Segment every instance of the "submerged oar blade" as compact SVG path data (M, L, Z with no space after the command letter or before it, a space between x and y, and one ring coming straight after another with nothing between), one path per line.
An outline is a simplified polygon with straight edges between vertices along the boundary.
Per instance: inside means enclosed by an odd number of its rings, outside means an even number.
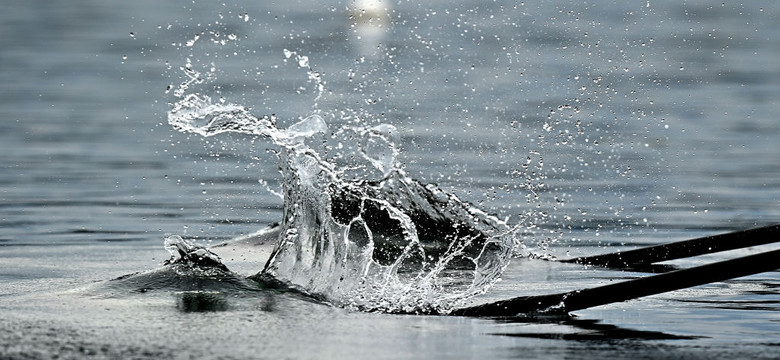
M557 309L562 312L569 312L607 304L619 302L720 281L771 271L780 268L780 249L762 253L671 272L646 277L593 288L557 294L521 297L455 310L450 315L477 317L505 317Z
M563 260L562 262L574 263L624 269L638 269L645 268L652 263L695 256L731 250L773 243L780 241L780 225L773 225L764 227L699 238L622 252Z

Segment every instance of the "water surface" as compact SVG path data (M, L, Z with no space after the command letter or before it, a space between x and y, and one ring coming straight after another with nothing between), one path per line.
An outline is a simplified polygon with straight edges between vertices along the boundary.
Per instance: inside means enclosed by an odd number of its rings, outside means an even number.
M177 4L76 2L63 5L46 2L22 2L3 9L0 84L0 245L3 317L0 353L12 357L82 357L86 354L132 357L323 358L546 357L734 357L772 357L779 337L778 272L577 312L575 318L519 319L515 322L354 312L275 292L227 299L226 312L183 312L178 291L85 295L83 289L126 274L159 268L169 254L162 248L164 233L177 233L208 245L246 234L283 219L278 163L268 142L234 133L206 139L177 132L165 121L174 88L186 79L179 69L190 59L197 68L215 68L213 81L199 91L250 107L254 115L276 114L283 128L314 112L325 113L331 129L359 120L364 125L391 124L399 128L399 159L409 176L434 184L510 222L537 225L521 239L529 248L559 257L607 252L780 222L780 156L777 94L780 90L778 10L774 3L738 5L702 2L570 3L456 2L392 3L392 20L378 34L350 28L346 3L301 1L274 5L255 3L227 5L209 1ZM486 298L503 298L535 292L558 292L641 275L515 260ZM251 250L239 248L222 256L230 270L249 276L263 267ZM285 49L309 56L309 65L327 81L320 98L305 72L285 58Z

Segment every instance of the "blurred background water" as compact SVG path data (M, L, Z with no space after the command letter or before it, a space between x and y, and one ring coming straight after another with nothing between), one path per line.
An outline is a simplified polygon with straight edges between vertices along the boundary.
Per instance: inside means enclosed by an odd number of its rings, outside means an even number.
M276 162L262 141L236 135L205 140L175 132L165 123L174 88L186 79L180 68L188 62L215 75L201 91L251 108L257 114L276 114L285 125L313 112L324 114L332 130L349 123L391 123L400 129L401 160L411 176L440 186L511 222L524 221L540 227L526 242L556 255L604 252L780 222L780 101L780 10L774 2L735 4L702 1L564 2L456 1L388 2L387 16L349 10L349 1L245 2L107 2L80 0L67 2L29 1L6 4L0 17L0 251L3 298L97 281L160 265L163 233L171 232L213 242L245 234L281 219L281 200L272 193L280 181ZM529 326L455 319L382 318L373 330L390 340L372 346L390 351L394 336L414 345L420 358L446 354L442 340L414 339L401 328L437 337L452 336L456 343L496 357L514 356L518 348L552 349L550 354L607 354L620 357L637 349L651 355L671 348L684 352L724 351L747 340L756 354L776 349L778 334L778 274L771 273L725 288L726 302L762 303L763 309L714 309L665 298L586 311L582 315L627 328L708 337L710 341L659 343L605 339L584 342L566 340L569 324L534 324L553 340L525 340L521 337L489 337L488 333L512 333ZM268 345L291 351L282 334L317 320L322 330L339 323L341 339L320 338L313 343L355 355L363 344L348 339L377 318L306 308L318 317L279 315L294 326L269 337ZM285 49L309 56L309 65L327 81L320 99L304 71L284 58ZM524 281L529 271L513 268L501 284ZM42 305L28 316L38 320L55 311ZM711 289L683 295L684 299L712 297ZM82 320L74 332L102 326ZM17 323L5 322L4 329L16 329ZM676 319L697 319L680 326ZM22 312L8 304L3 311ZM590 271L579 277L600 277ZM124 343L143 343L132 337Z

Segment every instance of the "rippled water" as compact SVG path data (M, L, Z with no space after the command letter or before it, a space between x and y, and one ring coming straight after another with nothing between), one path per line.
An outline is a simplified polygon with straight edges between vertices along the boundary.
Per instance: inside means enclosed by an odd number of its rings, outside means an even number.
M275 114L283 128L314 112L329 114L328 126L393 124L399 131L399 161L411 177L431 182L512 224L525 220L538 226L522 242L558 257L607 252L780 222L780 124L778 120L780 84L778 7L772 3L733 4L660 1L600 4L481 2L392 3L392 21L378 30L360 25L351 30L346 2L246 3L232 6L204 0L189 4L69 2L68 6L41 1L7 5L3 10L0 82L0 278L3 282L0 354L19 357L80 357L85 355L149 357L378 357L649 357L772 356L780 332L778 272L577 312L575 318L520 319L516 322L351 312L275 291L215 300L192 299L184 291L82 291L111 278L159 267L168 256L162 245L164 233L177 233L208 245L250 233L282 219L281 176L269 143L240 134L204 139L175 132L165 121L175 89L185 78L180 68L189 60L198 68L214 69L214 80L201 90L214 98L248 106L254 115ZM640 275L526 260L513 262L486 299L569 290ZM220 254L228 268L245 276L260 271L265 250L238 244ZM307 74L285 57L285 49L308 56L308 63L325 81L322 97ZM188 312L192 304L216 304L215 312Z

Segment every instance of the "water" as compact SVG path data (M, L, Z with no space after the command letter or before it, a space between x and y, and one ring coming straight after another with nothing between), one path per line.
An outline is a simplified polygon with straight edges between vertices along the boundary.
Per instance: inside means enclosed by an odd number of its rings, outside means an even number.
M497 280L520 246L515 238L520 231L430 184L422 184L408 177L394 160L398 152L392 139L398 131L391 125L385 124L367 128L344 127L334 133L347 133L346 137L331 135L333 145L326 145L325 150L337 153L328 159L307 144L307 139L330 132L321 115L311 115L283 130L276 127L276 117L255 117L244 107L228 103L213 103L208 96L185 92L192 82L203 82L199 72L191 71L189 62L186 69L189 79L176 90L177 101L169 113L168 122L176 129L208 137L233 132L268 139L280 148L279 159L283 179L284 216L273 252L262 273L295 286L312 295L322 297L335 304L365 311L409 312L446 312L460 301L481 293ZM195 247L179 237L167 237L166 246L178 248L183 258ZM337 166L342 158L362 158L367 164L361 165ZM356 136L366 138L342 153L343 142L354 141ZM308 67L307 60L299 55L299 66ZM360 177L351 180L350 172L362 173ZM379 171L381 178L374 180L373 173ZM453 277L446 273L463 274Z
M648 2L603 4L442 2L392 4L394 22L358 23L352 32L345 2L224 5L208 1L177 5L139 2L118 4L84 1L63 5L27 2L4 8L0 111L1 250L3 291L0 354L12 357L81 357L85 354L132 357L363 357L369 352L379 357L616 357L773 357L779 335L777 272L578 312L576 318L520 319L516 322L355 312L279 290L238 288L221 298L219 287L199 296L183 275L143 291L127 286L107 287L104 281L140 271L163 271L165 233L178 234L204 246L252 233L284 218L278 145L241 133L205 138L179 133L166 122L175 91L187 78L179 68L188 63L211 78L187 90L248 107L255 116L275 114L281 130L315 113L333 130L393 125L397 131L397 162L407 176L432 184L524 230L515 237L529 251L561 257L607 252L780 222L778 92L778 8L771 3L738 5L700 2ZM560 292L640 275L523 259L511 263L496 286L473 302L537 293ZM212 249L232 272L247 276L261 271L274 246L241 243ZM386 168L369 166L343 176L381 178ZM360 156L339 158L340 165L366 164ZM379 143L378 163L387 163L386 143ZM332 158L339 152L322 147L323 155Z

